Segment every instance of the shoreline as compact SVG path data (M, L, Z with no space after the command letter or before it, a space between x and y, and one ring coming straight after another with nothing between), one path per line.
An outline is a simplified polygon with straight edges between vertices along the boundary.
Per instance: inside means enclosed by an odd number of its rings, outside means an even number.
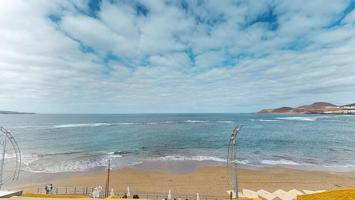
M197 192L204 195L217 196L223 196L229 188L229 174L227 168L219 165L211 166L205 166L197 162L183 162L179 161L173 162L162 161L158 162L145 163L129 167L113 169L111 175L111 187L118 191L121 195L128 185L133 192L142 193L165 193L170 189L177 194L187 194L191 195ZM303 190L324 190L355 187L355 172L338 172L305 170L280 167L266 167L262 168L244 167L238 170L239 176L240 188L256 190L262 189L272 191L279 189L288 190L294 189ZM73 172L49 174L38 173L34 173L27 177L28 182L18 183L8 188L21 188L27 191L37 192L37 188L42 188L49 183L53 183L54 187L73 187L77 186L88 187L104 186L106 177L105 171L89 171L87 172Z

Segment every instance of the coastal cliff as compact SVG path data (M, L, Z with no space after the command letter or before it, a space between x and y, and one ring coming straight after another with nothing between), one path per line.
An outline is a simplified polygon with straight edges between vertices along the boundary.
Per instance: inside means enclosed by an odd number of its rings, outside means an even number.
M342 106L338 106L330 103L324 102L317 102L310 105L305 105L294 108L292 107L282 107L274 109L264 109L258 112L259 114L266 113L288 114L355 114L355 103Z

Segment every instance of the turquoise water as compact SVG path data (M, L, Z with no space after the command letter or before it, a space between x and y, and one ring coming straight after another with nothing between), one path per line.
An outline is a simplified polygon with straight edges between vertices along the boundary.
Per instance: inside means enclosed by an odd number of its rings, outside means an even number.
M23 169L27 171L54 173L58 172L83 171L99 169L106 165L108 159L111 159L114 167L120 167L138 164L147 160L189 160L225 162L229 136L235 125L244 125L238 139L238 157L239 163L248 166L272 166L276 165L287 166L317 168L335 170L355 170L355 116L315 115L238 114L143 114L121 115L98 115L94 114L76 115L63 115L37 114L35 115L0 115L0 125L10 130L18 142L23 154Z

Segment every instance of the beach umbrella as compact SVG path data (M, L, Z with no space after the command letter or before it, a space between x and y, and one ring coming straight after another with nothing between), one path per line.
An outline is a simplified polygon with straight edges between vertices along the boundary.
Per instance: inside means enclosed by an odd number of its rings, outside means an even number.
M113 187L112 189L111 187L110 196L114 196L115 195Z
M170 200L172 199L171 193L171 189L169 189L168 195L167 199Z
M127 197L128 197L132 196L130 194L130 189L128 185L127 190Z
M196 195L196 200L200 200L200 196L198 192Z

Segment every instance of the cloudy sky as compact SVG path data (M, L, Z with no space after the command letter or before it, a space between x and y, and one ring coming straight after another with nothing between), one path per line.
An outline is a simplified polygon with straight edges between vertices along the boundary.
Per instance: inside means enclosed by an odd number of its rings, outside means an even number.
M338 104L355 103L355 0L272 0L268 1L260 0L241 1L237 0L175 0L171 1L149 0L136 1L128 0L113 1L11 0L1 0L0 5L0 110L30 111L44 113L134 113L157 112L253 112L266 107L293 106L311 103L317 101L327 101Z

